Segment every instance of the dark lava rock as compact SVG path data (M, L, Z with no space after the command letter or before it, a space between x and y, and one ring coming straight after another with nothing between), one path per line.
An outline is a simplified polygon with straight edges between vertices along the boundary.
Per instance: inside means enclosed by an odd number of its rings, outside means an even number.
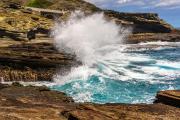
M21 5L17 3L9 3L9 6L7 7L14 9L20 9L21 7Z

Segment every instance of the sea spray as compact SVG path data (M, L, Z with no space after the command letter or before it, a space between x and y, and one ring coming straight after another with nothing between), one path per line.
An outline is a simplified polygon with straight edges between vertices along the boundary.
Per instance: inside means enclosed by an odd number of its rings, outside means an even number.
M109 45L118 44L122 43L122 42L126 36L130 33L129 29L125 29L120 25L118 25L104 17L103 13L98 13L86 16L81 12L79 11L75 11L71 16L68 21L64 22L61 23L56 25L53 33L54 35L54 42L57 49L61 51L65 51L67 53L75 54L77 58L75 59L79 60L85 65L91 66L92 64L96 63L97 58L98 54L97 51L102 48Z
M98 13L90 15L84 15L84 13L80 11L75 11L75 12L71 14L70 18L67 21L56 24L53 32L54 38L54 43L57 49L66 53L75 54L77 60L82 62L83 65L79 67L73 68L68 72L70 73L62 75L58 73L54 77L54 81L58 83L59 84L64 84L73 80L87 80L89 76L98 72L97 70L92 68L93 66L97 64L97 61L101 59L105 54L106 52L110 52L111 51L106 51L106 48L111 45L121 44L125 38L129 35L130 31L130 29L125 28L120 25L117 25L114 21L106 19L103 13Z

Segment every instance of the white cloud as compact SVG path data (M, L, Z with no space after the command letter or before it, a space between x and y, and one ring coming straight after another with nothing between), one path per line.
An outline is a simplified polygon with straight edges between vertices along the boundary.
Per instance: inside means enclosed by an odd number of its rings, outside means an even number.
M130 2L132 2L132 0L117 0L117 3L122 4Z
M172 6L177 7L179 6L180 8L180 0L158 0L160 1L156 4L154 5L157 7L161 7L170 6L174 7Z
M138 6L144 8L150 7L151 8L166 8L170 9L175 8L180 8L180 0L85 0L87 1L95 4L101 7L104 6L108 6L112 5L119 6Z

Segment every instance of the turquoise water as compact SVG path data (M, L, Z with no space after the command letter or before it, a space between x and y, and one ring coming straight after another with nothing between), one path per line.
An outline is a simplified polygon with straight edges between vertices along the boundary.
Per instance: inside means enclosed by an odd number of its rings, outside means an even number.
M180 47L176 46L177 47L162 47L147 49L128 49L126 46L125 49L120 49L117 46L110 49L109 52L101 51L101 56L96 58L96 63L92 66L88 66L86 65L75 68L68 74L65 76L59 76L55 78L57 84L51 87L51 88L56 90L63 91L74 98L78 102L84 102L107 103L151 103L154 101L156 93L161 90L176 89L180 89Z

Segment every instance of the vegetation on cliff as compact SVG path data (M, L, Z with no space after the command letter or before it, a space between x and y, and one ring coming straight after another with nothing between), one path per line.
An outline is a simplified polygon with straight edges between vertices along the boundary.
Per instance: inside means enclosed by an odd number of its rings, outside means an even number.
M47 0L30 0L27 2L27 6L31 7L42 8L46 8L54 4L52 3L54 2L51 2Z

